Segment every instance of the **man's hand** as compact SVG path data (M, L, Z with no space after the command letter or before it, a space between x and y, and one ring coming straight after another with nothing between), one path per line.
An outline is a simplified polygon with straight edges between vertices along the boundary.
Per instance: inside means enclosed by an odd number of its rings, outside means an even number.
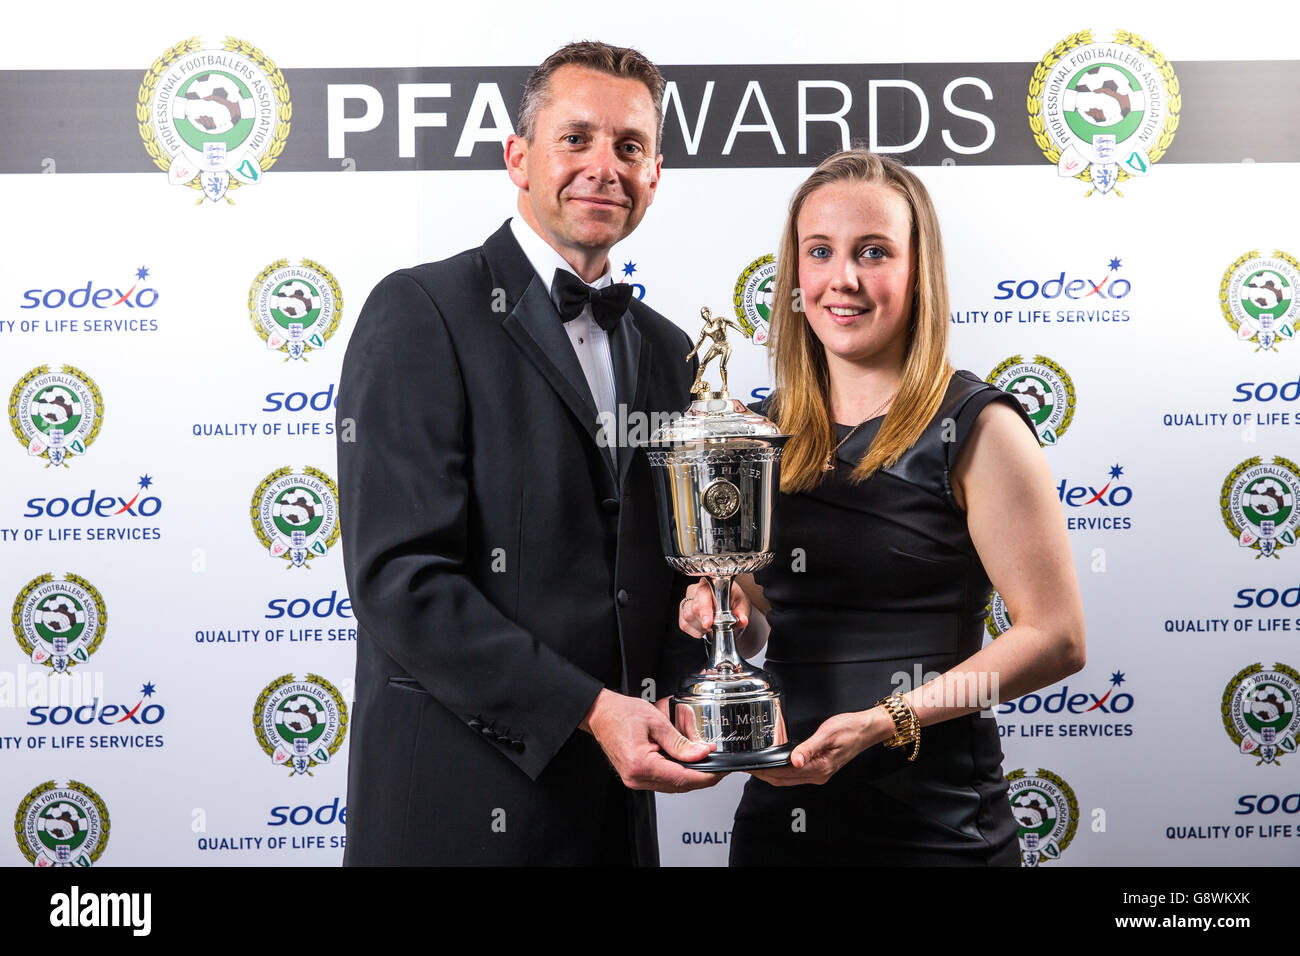
M725 774L689 770L665 758L661 749L680 761L700 760L712 751L712 746L701 742L691 742L674 728L659 707L644 700L602 690L580 726L593 735L626 786L631 789L646 789L667 793L685 792L715 785Z

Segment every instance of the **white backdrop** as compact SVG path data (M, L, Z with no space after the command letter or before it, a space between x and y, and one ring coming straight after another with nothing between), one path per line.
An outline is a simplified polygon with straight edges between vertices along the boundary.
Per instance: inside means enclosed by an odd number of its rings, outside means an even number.
M469 10L384 0L367 4L280 4L230 10L156 5L76 8L27 7L11 11L2 75L5 136L63 127L57 112L31 117L28 95L59 88L57 71L144 71L170 46L190 36L238 37L258 46L289 76L294 111L289 141L320 140L299 171L278 167L218 203L168 183L162 170L98 173L100 137L84 137L85 155L53 156L53 176L13 159L0 180L6 223L0 267L0 379L9 390L38 365L81 369L103 395L103 429L68 467L48 467L13 437L0 453L0 594L14 602L38 575L74 572L98 588L106 613L103 640L89 660L56 677L21 645L22 621L0 655L0 808L22 824L28 796L47 781L93 789L112 821L98 864L266 865L339 863L347 745L306 774L275 766L253 732L254 703L277 677L320 675L349 702L354 653L338 546L299 569L268 555L248 514L253 491L276 468L311 466L335 474L332 398L348 336L369 289L389 271L475 246L513 212L514 192L501 170L345 168L324 146L322 93L294 88L294 71L338 71L337 83L357 82L348 68L529 67L565 41L593 37L638 47L665 67L797 64L799 78L819 79L822 64L972 65L1028 64L1019 85L995 87L996 145L1032 142L1024 103L1034 62L1075 30L1121 27L1144 36L1185 75L1230 75L1233 63L1293 58L1298 13L1203 18L1182 5L1140 5L1112 23L1089 22L1092 11L1017 4L993 19L952 1L878 11L837 3L800 16L788 4L673 4L590 13L590 5L477 3ZM1262 761L1227 733L1221 710L1230 681L1250 665L1299 667L1300 589L1300 550L1286 545L1269 557L1234 540L1217 505L1226 477L1247 458L1300 457L1296 400L1255 387L1300 379L1293 342L1262 351L1236 337L1220 310L1220 285L1229 266L1246 252L1300 254L1297 161L1255 162L1249 137L1231 142L1232 161L1165 161L1106 196L1059 175L1047 160L920 165L943 219L952 293L951 359L984 377L1008 357L1045 355L1067 370L1078 396L1068 431L1045 453L1062 488L1088 621L1087 669L1001 716L1007 772L1047 770L1073 792L1053 791L1058 818L1072 813L1078 827L1052 865L1295 863L1300 796L1293 754ZM795 167L667 168L643 226L611 254L617 275L630 262L648 303L692 331L702 303L728 314L736 280L752 260L775 251L788 197L816 158ZM324 264L342 291L338 332L303 362L269 351L251 326L247 302L254 277L279 258ZM741 778L704 793L660 799L660 839L666 864L722 864ZM1030 312L1097 307L998 291L1107 275L1128 282L1121 322L1021 322ZM127 289L143 266L157 303L106 317L156 320L140 331L85 330L93 309L46 305L49 290ZM1291 86L1232 92L1236 124L1290 128L1297 61L1280 65ZM769 383L763 348L738 342L732 391L744 395ZM94 491L95 499L156 498L156 514L59 515ZM1213 128L1207 83L1183 83L1183 127ZM121 123L148 164L131 103L95 107L97 124ZM56 713L54 695L74 676L93 708ZM1281 687L1284 731L1295 733L1294 685ZM0 845L0 861L28 866L21 838ZM149 540L91 539L126 527L148 529ZM326 614L273 617L304 599ZM1127 527L1101 528L1089 519L1125 517ZM1081 504L1111 481L1109 498ZM932 89L932 124L944 121ZM978 140L970 122L953 135ZM397 156L394 141L370 148Z

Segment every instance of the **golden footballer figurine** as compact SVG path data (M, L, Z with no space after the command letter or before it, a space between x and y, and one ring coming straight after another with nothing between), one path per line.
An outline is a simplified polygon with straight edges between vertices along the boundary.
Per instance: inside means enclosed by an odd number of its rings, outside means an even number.
M727 363L733 350L727 339L726 327L729 326L744 335L744 330L721 315L714 317L708 307L702 307L701 316L705 324L696 345L686 357L687 361L697 354L708 338L713 341L701 359L695 380L690 391L698 397L728 397L727 374ZM720 356L719 371L721 378L721 390L715 395L710 394L709 384L703 378L708 363Z

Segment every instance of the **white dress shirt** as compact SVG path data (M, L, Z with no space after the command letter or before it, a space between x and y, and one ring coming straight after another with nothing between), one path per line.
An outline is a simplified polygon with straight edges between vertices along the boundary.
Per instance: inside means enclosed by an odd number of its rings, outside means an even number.
M563 325L573 346L597 409L610 422L617 422L615 378L608 334L594 319L589 303L578 316ZM557 268L576 275L572 267L522 219L516 215L510 222L512 233L549 292ZM597 290L612 285L612 272L608 268L603 275L589 285ZM616 449L611 441L607 448L612 460L617 461Z

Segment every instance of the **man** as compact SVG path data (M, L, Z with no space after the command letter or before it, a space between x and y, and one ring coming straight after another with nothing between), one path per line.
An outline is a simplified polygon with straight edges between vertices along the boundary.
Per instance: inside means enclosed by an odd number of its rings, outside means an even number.
M610 287L609 248L636 228L659 185L663 79L636 51L583 42L557 51L530 77L504 160L518 192L518 214L477 249L389 276L370 295L348 348L340 383L338 451L347 578L359 627L348 797L347 864L656 863L652 789L672 792L710 785L717 779L664 758L699 759L709 748L681 737L651 701L672 691L673 681L698 666L699 651L676 627L675 578L661 555L648 461L600 430L600 416L625 403L628 415L681 410L695 369L683 359L691 344L682 331L616 286L600 297L582 283Z

